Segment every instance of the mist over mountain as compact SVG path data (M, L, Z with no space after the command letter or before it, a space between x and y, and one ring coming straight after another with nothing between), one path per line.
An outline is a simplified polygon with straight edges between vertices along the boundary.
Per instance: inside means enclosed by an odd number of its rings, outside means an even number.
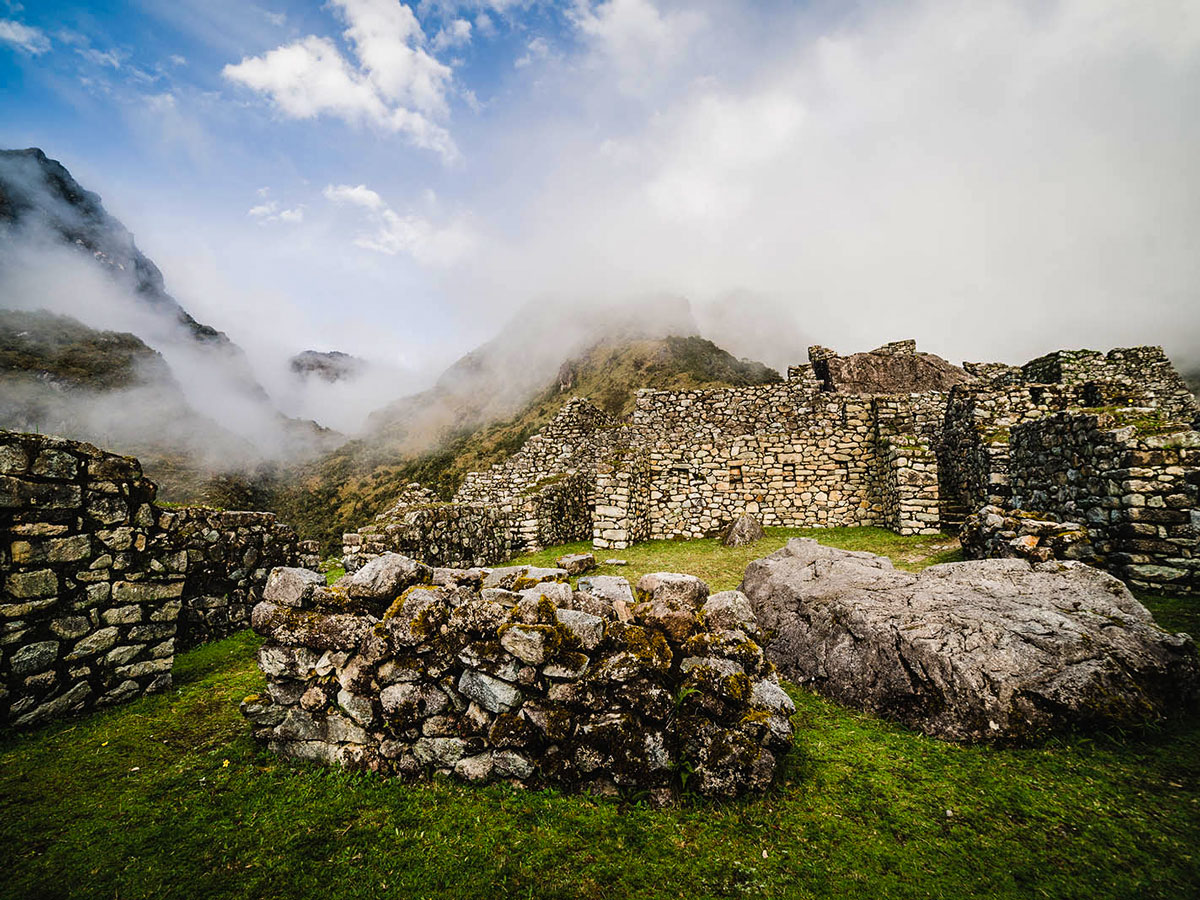
M200 473L250 469L266 461L307 459L341 442L338 435L317 425L283 416L256 378L248 357L222 331L196 320L167 292L161 270L139 250L130 232L106 211L98 195L83 188L62 165L37 149L0 151L0 358L3 362L4 399L0 407L0 426L52 432L98 442L122 452L172 459L190 474L179 488L190 494Z

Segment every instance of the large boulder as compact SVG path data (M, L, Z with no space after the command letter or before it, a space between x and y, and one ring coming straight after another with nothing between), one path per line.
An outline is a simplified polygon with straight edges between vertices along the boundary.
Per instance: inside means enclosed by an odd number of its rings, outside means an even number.
M824 547L809 539L794 539L782 550L748 566L741 589L750 598L760 627L776 634L766 651L785 678L807 683L839 702L908 724L932 736L951 740L1029 743L1050 733L1077 727L1140 727L1194 706L1200 687L1200 665L1190 636L1164 632L1118 579L1079 562L1030 563L1019 559L982 560L933 566L916 575L895 570L886 558Z
M727 527L722 536L722 545L732 547L737 547L749 545L763 538L765 533L761 524L752 516L747 514L740 517Z

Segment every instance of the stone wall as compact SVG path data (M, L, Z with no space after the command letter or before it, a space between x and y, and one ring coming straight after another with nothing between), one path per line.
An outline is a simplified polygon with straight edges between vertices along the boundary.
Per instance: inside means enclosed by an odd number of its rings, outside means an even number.
M0 708L0 721L21 727L95 707L104 706L169 687L175 650L246 627L270 566L315 563L313 549L269 514L220 512L206 509L161 509L154 504L156 486L144 477L137 459L106 453L89 444L38 435L0 432Z
M512 545L512 514L493 506L475 503L420 503L410 506L397 505L358 532L343 534L343 564L348 572L354 572L373 558L388 552L405 554L437 566L464 566L492 565L510 558Z
M159 523L168 531L167 544L173 552L187 553L187 567L176 649L181 650L224 637L249 626L252 608L259 601L270 570L277 566L303 565L315 568L318 562L315 542L300 542L293 529L278 522L274 514L261 512L226 511L199 507L187 507L161 511Z
M649 456L640 448L629 448L597 464L595 493L597 500L593 511L592 542L595 549L624 549L650 537L651 471Z
M89 708L108 705L169 687L186 569L186 552L169 552L154 504L155 490L134 459L104 453L89 445L41 436L1 432L0 441L0 567L5 592L0 605L0 721L21 727Z
M585 590L573 591L561 570L506 569L489 572L480 589L481 572L440 572L441 587L428 584L434 573L407 558L384 555L331 589L314 573L279 569L254 615L255 629L266 638L258 659L268 682L266 693L242 703L258 739L280 754L412 778L438 773L472 781L504 780L520 786L555 785L601 793L646 793L657 805L671 802L682 787L705 796L730 797L767 788L791 742L793 707L756 641L757 627L747 599L735 591L709 597L706 585L690 576L648 575L639 582L638 601L623 578L580 580Z
M882 467L884 481L881 491L883 506L882 520L885 527L901 535L936 534L940 532L940 506L936 455L930 446L913 435L899 435L884 439Z
M1010 454L1011 508L1032 510L1059 520L1085 524L1097 555L1095 561L1135 587L1182 593L1200 593L1200 434L1184 426L1148 435L1144 409L1106 412L1064 412L1013 429ZM1153 431L1164 430L1159 420L1149 420Z

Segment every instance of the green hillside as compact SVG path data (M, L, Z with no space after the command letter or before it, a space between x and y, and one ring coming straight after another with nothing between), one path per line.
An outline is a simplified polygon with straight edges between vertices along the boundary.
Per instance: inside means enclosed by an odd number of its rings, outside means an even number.
M449 500L468 472L483 470L511 455L533 434L546 425L571 397L586 397L616 416L630 415L638 388L677 389L765 384L781 380L779 374L761 363L739 360L707 340L697 337L670 337L662 340L602 341L563 367L563 372L513 415L503 420L474 425L465 409L460 414L467 427L449 431L434 450L416 454L404 451L404 442L411 437L401 426L392 425L393 441L378 433L375 438L349 442L326 457L271 486L271 506L306 536L321 540L324 552L336 552L343 532L362 525L383 509L405 484L417 480ZM411 398L406 404L414 410L438 401L446 407L445 418L455 418L455 404L471 405L471 397L457 397L444 391Z

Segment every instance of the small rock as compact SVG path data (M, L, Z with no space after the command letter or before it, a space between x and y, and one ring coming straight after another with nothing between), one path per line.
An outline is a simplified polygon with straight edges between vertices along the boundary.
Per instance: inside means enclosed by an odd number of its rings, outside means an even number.
M576 576L596 568L596 561L594 555L590 553L578 553L565 555L557 559L556 563L558 567L566 571L569 576Z
M738 547L751 544L763 538L765 533L760 523L752 515L743 515L732 523L725 531L722 536L722 544L731 547Z

